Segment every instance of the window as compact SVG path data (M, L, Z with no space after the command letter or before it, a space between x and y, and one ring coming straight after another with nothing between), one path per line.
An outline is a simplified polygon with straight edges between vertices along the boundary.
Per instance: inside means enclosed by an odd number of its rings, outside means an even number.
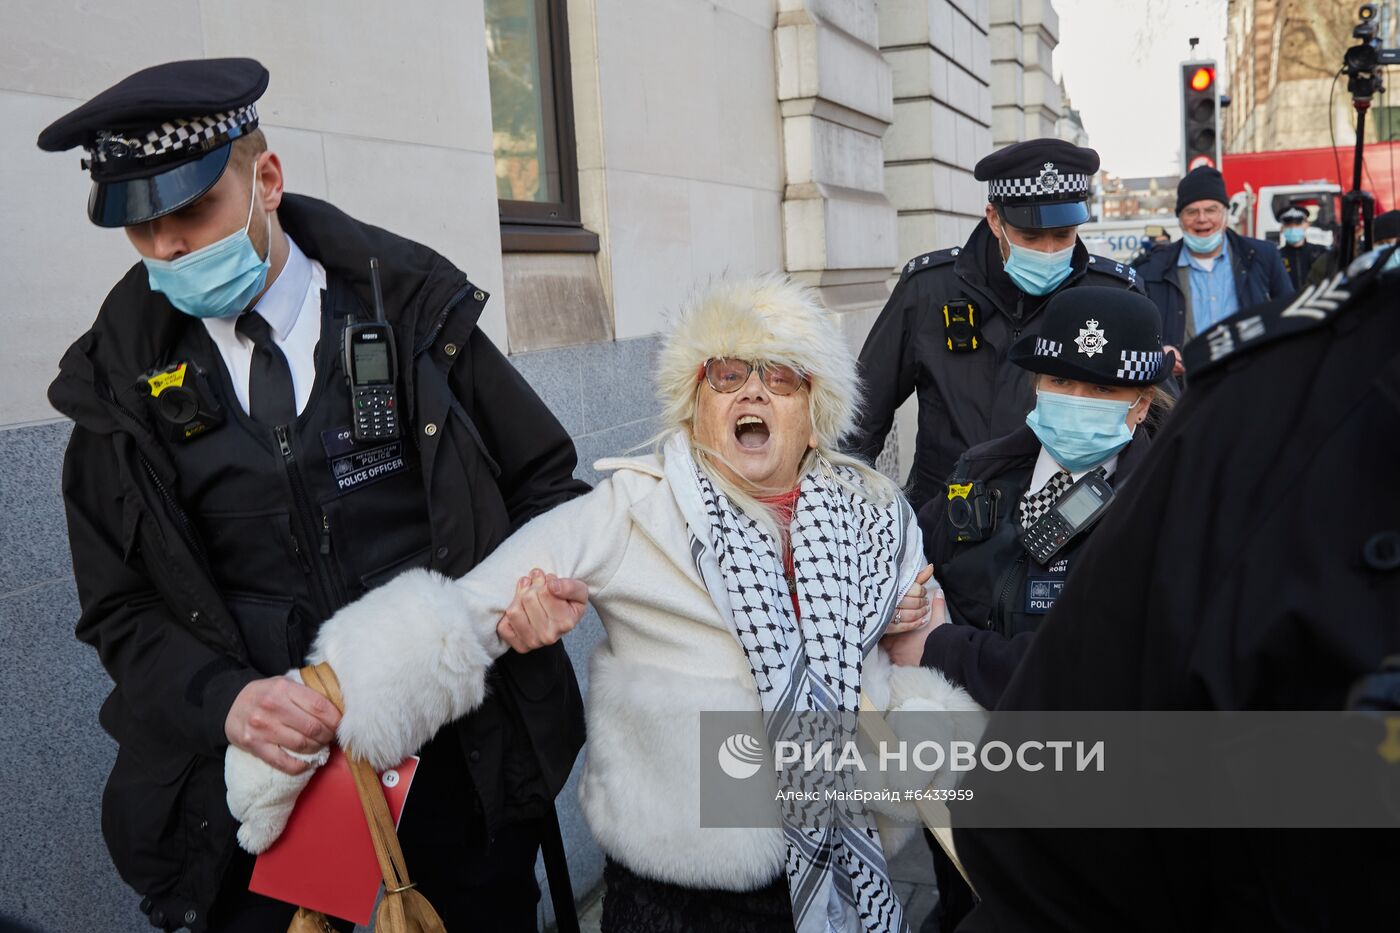
M583 229L580 220L565 7L565 0L485 0L486 37L495 165L503 249L507 251L591 252L598 249L597 236Z

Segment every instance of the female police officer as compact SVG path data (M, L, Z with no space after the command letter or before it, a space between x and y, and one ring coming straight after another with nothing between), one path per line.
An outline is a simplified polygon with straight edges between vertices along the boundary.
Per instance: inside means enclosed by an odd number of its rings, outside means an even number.
M939 626L927 640L923 662L944 672L987 708L994 707L1035 629L1051 606L1091 526L1096 505L1108 502L1146 452L1150 438L1139 430L1154 404L1164 409L1170 398L1156 386L1170 375L1175 356L1161 346L1161 319L1152 302L1137 293L1114 288L1084 287L1056 294L1047 305L1041 334L1024 338L1010 349L1011 361L1035 374L1036 405L1020 429L967 451L959 460L944 495L931 500L919 513L927 555L934 566L954 625ZM1059 547L1051 556L1036 542L1024 543L1025 533L1052 530L1047 548Z
M1046 560L1038 560L1021 540L1024 530L1046 528L1038 524L1063 496L1067 505L1094 500L1065 495L1082 480L1104 500L1126 481L1149 447L1148 432L1137 430L1155 406L1164 411L1172 398L1157 385L1170 376L1176 359L1161 343L1161 317L1152 301L1135 292L1109 287L1084 286L1056 293L1045 305L1040 333L1024 336L1009 349L1009 361L1033 373L1036 403L1022 428L969 449L959 458L943 495L933 497L918 511L927 556L934 567L952 623L937 626L926 639L922 663L941 671L987 709L994 708L1038 626L1050 608L1090 528L1083 525ZM940 899L935 923L940 930L953 930L973 907L972 893L939 848L932 846Z

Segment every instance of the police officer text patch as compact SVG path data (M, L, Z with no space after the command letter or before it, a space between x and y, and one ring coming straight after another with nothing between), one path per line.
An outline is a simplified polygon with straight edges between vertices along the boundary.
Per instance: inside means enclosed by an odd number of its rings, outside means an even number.
M327 463L338 493L344 494L407 470L403 440L382 444L355 444L350 426L322 431L321 436L327 457Z
M1064 576L1054 577L1031 576L1026 579L1025 590L1025 612L1029 614L1041 614L1046 613L1050 610L1065 584Z

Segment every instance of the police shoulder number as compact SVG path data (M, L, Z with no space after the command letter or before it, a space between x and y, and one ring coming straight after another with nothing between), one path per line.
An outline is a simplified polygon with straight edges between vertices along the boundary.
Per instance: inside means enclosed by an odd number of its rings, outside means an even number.
M962 253L962 247L954 247L925 253L912 259L905 264L901 273L901 282L906 280L922 271L951 263Z
M1137 284L1137 269L1125 263L1119 262L1111 258L1091 254L1088 259L1087 271L1113 276L1121 280L1131 286Z

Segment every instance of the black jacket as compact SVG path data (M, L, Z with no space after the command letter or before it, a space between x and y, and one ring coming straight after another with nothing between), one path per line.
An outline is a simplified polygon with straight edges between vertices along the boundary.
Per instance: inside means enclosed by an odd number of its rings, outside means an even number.
M913 466L905 489L915 510L936 493L959 455L969 448L1013 431L1033 404L1034 395L1026 372L1008 362L1009 346L1023 334L1039 333L1041 308L1049 296L1031 296L1021 292L1003 270L995 239L984 219L963 247L937 251L910 260L866 339L859 358L866 399L850 444L852 452L871 462L880 454L898 408L914 390L918 392L918 429ZM1059 289L1088 285L1136 288L1136 272L1123 264L1089 254L1081 241L1075 244L1071 273ZM971 301L980 331L976 350L950 351L943 306Z
M1185 351L1193 383L1136 473L1133 484L1096 529L1074 573L1002 697L1002 710L1338 710L1358 680L1400 651L1400 568L1382 543L1400 534L1400 495L1395 494L1400 432L1400 274L1340 286L1352 296L1257 308L1225 323L1232 342L1199 340ZM955 830L956 844L982 901L961 931L1352 931L1388 926L1400 864L1395 830L1148 831ZM1178 554L1170 582L1160 579L1160 562ZM1331 508L1332 494L1342 494L1357 507ZM1300 768L1327 767L1301 754ZM999 716L993 715L988 738L996 737Z
M75 424L64 465L63 486L80 605L77 637L94 647L115 685L99 717L120 748L103 799L103 831L115 864L125 882L198 931L235 844L223 785L224 719L239 690L263 674L251 667L238 628L214 585L195 527L179 501L179 481L144 401L135 388L138 375L166 354L186 328L202 327L148 288L144 267L138 263L111 291L91 329L66 352L48 397ZM352 287L361 305L372 308L367 260L380 258L386 311L398 337L404 430L416 445L430 517L434 569L456 577L471 569L520 523L588 489L572 478L577 456L566 433L511 365L475 326L487 296L445 259L418 244L358 222L319 200L287 195L278 218L305 253ZM492 700L457 725L464 743L481 750L469 765L492 832L522 793L558 793L584 740L578 687L561 645L549 650L506 656L498 663ZM522 769L519 752L533 749L533 762Z
M978 703L989 709L994 708L1055 598L1039 599L1035 610L1028 608L1028 584L1033 580L1049 585L1051 593L1063 584L1077 563L1077 556L1093 534L1093 526L1062 549L1046 568L1035 562L1019 542L1020 527L1016 519L1019 504L1030 483L1042 446L1029 427L1024 425L1013 433L969 450L959 460L948 482L980 482L999 490L997 532L987 541L956 543L947 520L947 495L933 496L918 513L927 558L934 567L954 623L935 627L926 640L922 664L938 669L966 689ZM1140 429L1120 454L1110 481L1117 495L1150 448L1148 432Z
M1308 282L1309 273L1314 263L1329 252L1327 248L1315 243L1305 242L1297 246L1284 245L1279 247L1280 256L1289 279L1295 292L1301 291Z
M1265 241L1241 236L1227 229L1225 233L1232 265L1240 310L1293 294L1295 290L1275 246ZM1180 348L1187 339L1187 299L1181 288L1177 266L1184 243L1182 239L1155 249L1139 269L1141 281L1148 297L1154 301L1164 316L1163 343Z

